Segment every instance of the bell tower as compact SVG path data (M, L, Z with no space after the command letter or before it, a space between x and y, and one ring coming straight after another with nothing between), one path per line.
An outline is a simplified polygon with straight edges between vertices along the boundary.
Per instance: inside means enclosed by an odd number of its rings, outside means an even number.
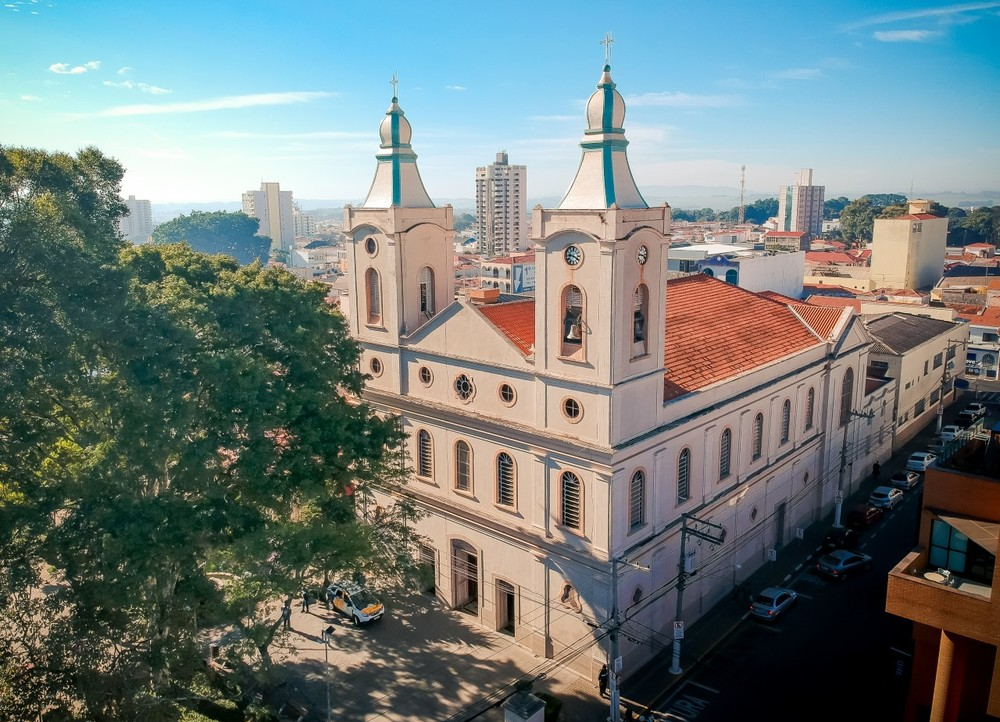
M343 227L348 239L350 296L353 301L349 320L352 336L365 343L396 346L405 344L407 338L451 302L454 294L453 263L453 210L451 206L435 207L423 185L411 145L412 129L399 104L396 93L397 79L393 76L394 95L379 130L381 140L375 175L366 199L360 207L345 206Z
M585 383L616 387L624 384L662 400L664 356L665 276L670 223L670 206L648 207L637 186L628 163L624 130L625 104L612 79L610 63L606 62L595 91L587 103L581 162L571 186L556 209L533 209L532 240L536 250L536 366L551 374Z

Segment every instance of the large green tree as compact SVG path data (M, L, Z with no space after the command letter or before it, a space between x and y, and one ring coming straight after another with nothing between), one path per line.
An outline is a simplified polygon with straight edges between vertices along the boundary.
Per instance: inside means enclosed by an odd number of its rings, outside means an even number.
M378 417L360 399L359 351L319 285L301 283L285 271L195 252L184 244L130 247L118 235L120 166L93 148L72 156L0 147L0 530L0 639L0 718L36 719L43 710L63 709L79 720L174 720L213 694L200 674L201 629L236 627L254 655L248 661L266 671L268 645L278 631L277 602L334 574L363 570L374 579L397 578L411 571L414 509L405 499L373 515L373 490L402 491L401 433L395 419Z
M187 216L182 215L155 228L152 235L155 244L169 244L186 241L194 250L209 254L225 254L233 257L242 264L249 264L256 260L267 262L271 247L271 239L257 234L260 221L241 212L202 212L196 211Z

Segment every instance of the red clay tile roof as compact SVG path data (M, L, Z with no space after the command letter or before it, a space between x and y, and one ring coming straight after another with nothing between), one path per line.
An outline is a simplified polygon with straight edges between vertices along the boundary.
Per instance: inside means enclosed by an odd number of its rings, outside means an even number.
M805 255L805 260L810 263L822 263L839 264L854 265L858 263L857 259L847 253L830 251L807 251Z
M932 214L923 213L925 214L909 214L896 217L893 219L916 220L923 220L938 219L939 217Z
M767 231L764 235L765 238L777 237L798 238L802 237L806 232L784 231Z
M533 299L526 299L517 301L479 305L475 306L486 319L491 323L517 347L526 356L530 354L535 341L534 327L535 323L535 304Z
M786 305L701 274L668 281L666 309L665 388L664 399L668 400L766 365L792 354L823 343Z
M801 303L801 299L796 299L774 291L765 290L757 293L760 296L783 303L790 304L796 304Z
M825 339L829 338L843 314L842 308L828 307L818 307L800 303L790 305L792 309L814 330L816 334Z
M1000 308L995 307L977 308L971 312L957 312L955 317L969 321L972 325L992 327L1000 326Z
M809 296L805 301L810 305L823 307L840 308L852 308L859 313L861 312L861 299L856 299L839 297L816 295Z

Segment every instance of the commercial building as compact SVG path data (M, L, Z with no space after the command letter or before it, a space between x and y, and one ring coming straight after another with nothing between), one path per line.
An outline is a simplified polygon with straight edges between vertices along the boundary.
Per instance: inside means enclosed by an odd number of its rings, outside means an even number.
M779 192L779 206L777 220L778 224L777 231L800 231L806 233L804 250L808 250L808 241L822 233L825 187L812 185L812 169L802 169L795 174L794 184L787 186L781 186Z
M266 182L261 184L260 191L248 191L242 194L242 208L244 213L259 220L260 226L258 234L271 238L271 249L287 262L291 263L294 246L295 230L292 191L281 191L278 182Z
M743 289L701 273L666 281L671 234L670 206L648 207L635 184L626 156L625 104L606 65L586 108L580 167L559 207L533 209L530 243L536 267L533 297L506 295L498 289L471 289L455 297L453 208L434 206L420 179L411 146L412 129L394 97L380 128L381 144L372 189L362 205L343 211L349 261L348 328L361 347L368 404L400 418L413 466L407 490L421 512L414 524L427 543L419 550L440 600L537 652L595 678L602 663L621 656L623 679L673 643L674 622L694 622L806 526L828 515L872 465L890 454L894 379L866 378L871 338L852 309L826 309ZM624 609L630 610L621 635L607 635ZM382 495L377 503L388 508L395 500ZM856 443L862 431L876 443Z
M1000 568L996 566L1000 535L1000 431L994 428L949 442L937 463L926 469L917 546L890 571L885 611L913 622L913 644L910 683L903 721L953 722L1000 718L1000 599L992 593L1000 587Z
M908 214L893 218L879 219L874 220L871 266L871 277L874 288L905 288L917 290L927 290L937 285L942 278L948 229L948 219L929 214L930 200L911 200Z
M147 200L136 199L134 195L130 195L125 202L129 213L119 221L119 227L123 236L133 244L149 243L153 228L151 202Z
M526 200L527 182L525 165L509 165L507 152L501 151L496 154L496 163L476 169L476 202L478 251L487 258L504 257L527 249L528 229Z

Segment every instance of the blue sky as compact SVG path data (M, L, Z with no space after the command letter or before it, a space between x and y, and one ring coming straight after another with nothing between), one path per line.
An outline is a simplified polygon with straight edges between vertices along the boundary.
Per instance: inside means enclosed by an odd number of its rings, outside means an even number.
M827 197L870 193L1000 190L1000 0L954 4L842 1L825 3L732 1L505 2L310 2L94 0L0 0L0 144L71 152L93 144L126 166L122 192L157 202L237 202L242 192L274 180L301 199L363 200L373 176L379 124L392 96L391 77L398 72L400 104L414 128L413 145L425 185L434 200L473 197L475 166L490 164L500 149L528 169L529 198L563 195L574 177L584 125L583 105L597 84L604 59L603 36L612 32L612 75L627 104L625 126L631 165L640 187L691 185L737 187L745 163L747 189L775 194L802 167L814 168L814 184L827 186Z

